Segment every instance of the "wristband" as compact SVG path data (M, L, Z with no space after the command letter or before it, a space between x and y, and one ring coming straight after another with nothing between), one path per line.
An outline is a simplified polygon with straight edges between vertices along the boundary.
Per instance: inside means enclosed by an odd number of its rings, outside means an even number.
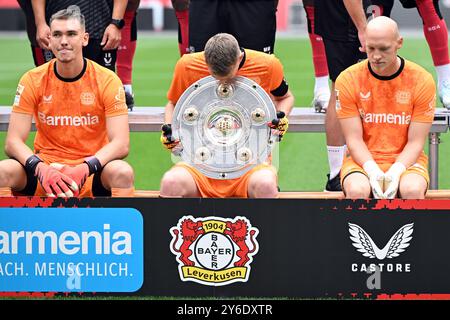
M28 158L25 163L25 169L28 174L30 174L35 175L35 171L37 166L40 162L44 162L36 155L34 154Z
M89 176L102 170L102 166L99 160L94 156L91 157L85 158L84 163L86 163L88 165L89 169Z

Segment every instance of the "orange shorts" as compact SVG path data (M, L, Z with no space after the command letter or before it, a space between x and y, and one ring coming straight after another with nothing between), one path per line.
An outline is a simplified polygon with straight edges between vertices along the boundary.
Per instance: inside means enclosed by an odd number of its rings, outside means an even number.
M409 167L402 175L403 176L408 174L413 173L417 174L423 177L426 181L429 186L429 176L427 168L428 166L428 158L423 152L419 157L416 163ZM343 183L346 177L355 172L359 172L367 176L367 175L363 168L356 163L351 157L348 153L344 160L343 165L341 169L341 186L343 186ZM394 162L377 162L378 165L383 172L386 172Z
M256 166L237 179L226 179L224 180L214 179L207 177L191 166L183 162L179 162L174 166L185 168L192 176L200 193L201 197L210 198L248 198L248 185L250 177L254 172L265 169L271 170L277 175L276 169L272 165L266 164L261 164Z

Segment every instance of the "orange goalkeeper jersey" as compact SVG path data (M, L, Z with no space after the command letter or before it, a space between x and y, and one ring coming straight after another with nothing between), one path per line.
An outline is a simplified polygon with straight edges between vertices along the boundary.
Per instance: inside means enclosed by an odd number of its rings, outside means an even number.
M72 79L63 79L56 71L56 59L53 60L24 74L19 83L12 111L19 113L32 114L35 119L37 131L34 143L35 153L48 162L61 162L77 160L93 155L108 142L106 126L106 118L121 115L128 115L123 86L116 74L92 61L85 59L83 70L80 75Z
M388 77L378 76L371 70L367 60L361 62L350 67L341 73L336 81L336 92L337 98L336 107L338 118L360 117L363 129L363 139L376 162L394 162L397 157L403 150L408 140L408 130L411 122L420 122L431 123L434 117L436 93L434 81L431 74L415 63L405 60L401 58L401 65L397 73Z
M275 56L253 50L245 49L243 61L237 73L237 76L243 76L251 79L260 85L268 94L272 91L277 89L282 83L284 79L283 68L281 63ZM168 100L175 104L186 89L191 85L202 78L210 75L205 59L204 52L198 52L184 55L179 59L175 67L173 78L170 88L167 95Z

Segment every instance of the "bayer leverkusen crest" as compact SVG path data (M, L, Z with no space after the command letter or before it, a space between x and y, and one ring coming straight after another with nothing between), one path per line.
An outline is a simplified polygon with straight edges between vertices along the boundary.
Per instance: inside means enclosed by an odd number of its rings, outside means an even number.
M217 217L211 217L195 218L191 216L184 216L179 221L176 227L170 229L173 238L169 247L179 263L179 273L182 281L191 281L212 286L221 286L236 282L246 282L250 274L250 265L254 256L258 251L258 244L256 240L259 230L252 226L247 218L238 216L233 219L228 219Z

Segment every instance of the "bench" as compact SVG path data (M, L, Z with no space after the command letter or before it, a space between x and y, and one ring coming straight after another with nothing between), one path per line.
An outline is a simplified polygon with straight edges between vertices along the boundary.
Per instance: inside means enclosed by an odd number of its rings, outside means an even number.
M429 162L430 184L430 189L434 190L438 188L438 166L440 134L448 131L450 120L450 112L446 109L441 108L436 110L433 124L429 136ZM136 107L129 114L130 131L135 132L159 132L164 120L164 107ZM325 132L325 114L321 113L317 113L311 108L294 108L292 112L289 116L289 132ZM8 127L11 107L0 107L0 131L6 131ZM35 130L34 124L32 129Z
M342 192L279 192L279 198L286 199L344 199L344 196ZM426 199L450 199L450 190L428 190L426 195ZM135 197L155 198L159 197L159 190L135 190Z

